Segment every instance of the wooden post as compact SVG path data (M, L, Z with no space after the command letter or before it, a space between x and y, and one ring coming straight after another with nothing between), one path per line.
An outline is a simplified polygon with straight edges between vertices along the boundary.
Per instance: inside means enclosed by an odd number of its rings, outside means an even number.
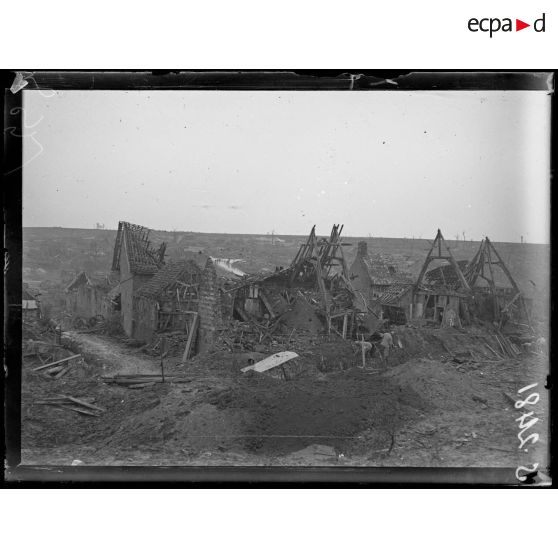
M348 314L346 313L345 313L343 319L343 324L342 335L343 339L346 339L347 335L348 318Z
M440 234L441 234L439 229L435 239L431 246L424 263L422 267L417 280L415 284L417 288L421 286L422 279L426 272L431 260L431 255L433 251L437 241Z
M183 355L182 360L183 364L187 360L188 360L195 337L197 332L199 320L199 314L195 312L192 324L191 324L189 333L185 349Z
M161 338L160 355L160 363L161 371L162 383L166 382L165 381L164 372L164 360L163 362L165 351L166 345L165 341L166 341L165 337Z

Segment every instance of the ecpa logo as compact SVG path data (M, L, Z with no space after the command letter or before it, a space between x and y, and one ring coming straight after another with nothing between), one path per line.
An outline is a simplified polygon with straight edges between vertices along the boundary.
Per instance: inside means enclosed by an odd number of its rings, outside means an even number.
M472 18L468 20L468 29L472 32L488 32L491 39L493 34L499 32L507 32L520 31L529 27L532 27L535 32L545 32L545 13L543 13L541 17L535 20L532 25L516 18L515 21L515 30L513 27L512 18L480 18L482 19Z

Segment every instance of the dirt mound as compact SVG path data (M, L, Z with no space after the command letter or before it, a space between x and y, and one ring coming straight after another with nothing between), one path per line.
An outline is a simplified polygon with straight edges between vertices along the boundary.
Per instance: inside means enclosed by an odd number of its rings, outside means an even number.
M125 421L110 438L108 446L122 448L127 447L138 448L147 447L151 449L167 445L178 446L186 453L203 451L210 449L230 449L235 447L235 442L241 430L240 426L241 414L233 411L219 411L215 406L204 403L191 408L186 399L178 393L173 393L164 398L159 405Z
M405 390L394 388L391 379L353 369L348 371L298 377L292 381L277 380L260 374L213 379L208 385L207 379L193 379L190 383L173 386L167 393L160 394L160 403L123 421L117 429L106 439L106 447L115 448L169 447L178 448L183 454L192 456L208 450L227 451L232 450L270 456L286 455L314 444L329 445L342 453L365 430L372 428L385 433L394 432L409 420L415 419L425 407L424 401L411 389Z
M425 405L412 390L405 392L392 389L389 380L376 375L364 374L358 369L345 372L330 374L319 379L315 377L304 377L292 382L286 382L263 377L241 378L229 388L216 393L209 393L206 399L218 409L242 411L244 415L243 424L244 448L249 451L271 455L288 453L316 443L330 445L341 450L363 430L372 426L388 431L394 430L404 421L413 416Z
M473 378L465 373L459 371L449 364L426 359L418 359L406 363L388 371L385 375L402 390L411 390L418 394L426 403L440 409L449 410L466 409L478 406L478 402L484 400L481 388Z

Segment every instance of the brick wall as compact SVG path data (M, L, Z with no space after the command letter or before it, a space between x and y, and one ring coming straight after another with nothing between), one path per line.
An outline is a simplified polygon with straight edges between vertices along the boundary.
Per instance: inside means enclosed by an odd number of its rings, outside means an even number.
M212 261L209 258L203 272L201 284L199 291L199 306L198 311L200 320L198 345L200 352L209 349L215 340L218 328L222 325L222 314L221 309L220 296L216 271Z

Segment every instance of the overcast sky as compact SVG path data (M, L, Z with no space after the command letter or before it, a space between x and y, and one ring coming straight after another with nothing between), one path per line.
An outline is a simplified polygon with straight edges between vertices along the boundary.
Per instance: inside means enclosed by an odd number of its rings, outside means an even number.
M74 91L49 92L24 91L25 112L23 226L53 226L93 228L98 221L113 229L122 219L155 229L242 233L306 234L314 223L320 235L328 235L333 223L344 223L346 236L433 237L439 227L447 238L464 235L477 240L486 235L497 241L549 242L549 126L550 96L543 92L364 92Z

